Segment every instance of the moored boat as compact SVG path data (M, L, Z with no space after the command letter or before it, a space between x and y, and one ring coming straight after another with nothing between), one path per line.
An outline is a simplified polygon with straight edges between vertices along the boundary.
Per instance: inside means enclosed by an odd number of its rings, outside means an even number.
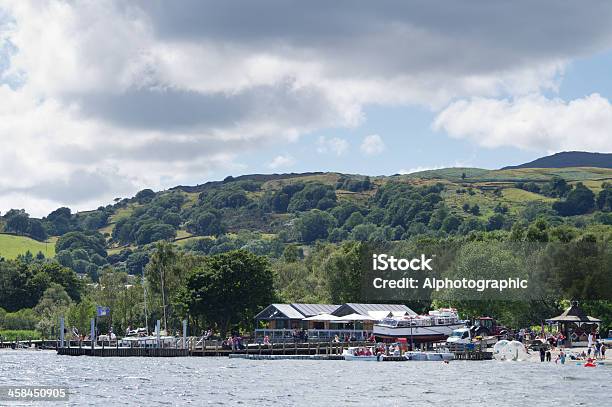
M456 310L449 308L431 311L426 315L410 315L387 318L373 325L373 333L377 339L386 339L409 338L415 343L432 342L444 340L450 335L453 330L460 328L465 327L465 323L459 319Z
M346 361L358 361L356 360L365 361L377 361L382 359L378 356L377 356L375 352L372 348L366 347L349 347L344 350L342 354Z

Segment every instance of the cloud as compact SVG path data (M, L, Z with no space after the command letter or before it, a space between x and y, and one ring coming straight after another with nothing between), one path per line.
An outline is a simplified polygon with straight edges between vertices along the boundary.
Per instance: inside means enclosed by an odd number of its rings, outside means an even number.
M407 175L405 174L410 174L418 172L433 170L441 169L444 168L448 168L444 166L418 166L420 167L416 167L407 169L400 169L397 174Z
M317 141L317 153L324 154L330 152L338 156L342 155L349 149L349 144L347 140L341 138L335 137L328 138L323 136L320 136Z
M285 168L293 166L295 163L295 161L293 157L289 155L277 155L268 165L269 168L274 169Z
M569 150L584 150L604 152L612 151L612 104L605 98L596 93L567 102L557 98L549 98L539 95L535 95L502 100L483 98L476 98L455 102L437 116L433 125L434 129L446 131L452 137L469 140L482 146L492 148L509 146L532 150L543 150L554 152Z
M360 148L363 153L367 155L377 155L381 153L385 150L385 145L381 137L376 134L372 134L374 135L369 135L364 138Z
M162 0L126 2L111 0L74 2L54 1L0 0L0 138L6 148L0 150L0 210L27 203L46 211L73 198L83 210L87 200L103 203L107 195L132 193L143 187L164 188L178 183L201 182L211 177L223 178L230 169L243 168L240 153L281 145L317 130L357 126L364 121L364 106L415 105L438 110L462 98L513 98L557 88L567 61L609 48L612 34L612 3L598 0L587 7L576 2L504 2L477 1L466 4L423 2L377 2L359 1L315 2L263 0L258 2L186 0L179 6ZM87 189L81 197L60 195L41 185L68 185L84 173L103 178L99 194ZM339 155L347 149L348 140L326 139L326 150ZM112 182L116 179L128 180L121 188Z

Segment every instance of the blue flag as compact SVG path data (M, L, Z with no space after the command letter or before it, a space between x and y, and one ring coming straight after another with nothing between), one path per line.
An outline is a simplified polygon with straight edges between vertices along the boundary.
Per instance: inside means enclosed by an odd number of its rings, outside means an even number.
M110 313L110 307L98 306L97 307L97 316L108 316Z

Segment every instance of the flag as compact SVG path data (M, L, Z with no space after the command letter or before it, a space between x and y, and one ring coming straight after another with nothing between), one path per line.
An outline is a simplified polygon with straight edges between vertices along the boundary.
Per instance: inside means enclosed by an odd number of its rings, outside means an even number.
M97 306L97 316L108 316L110 313L110 307Z

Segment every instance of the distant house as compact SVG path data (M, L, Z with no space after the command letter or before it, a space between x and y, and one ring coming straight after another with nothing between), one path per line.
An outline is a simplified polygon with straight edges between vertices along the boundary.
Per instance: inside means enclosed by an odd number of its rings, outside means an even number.
M256 325L255 336L260 338L267 336L271 339L291 339L294 330L305 330L311 339L328 340L337 335L343 337L347 335L359 339L365 339L372 331L374 322L392 316L416 315L416 313L406 306L401 304L373 304L347 303L342 305L324 304L307 304L294 303L290 304L271 304L255 316Z

